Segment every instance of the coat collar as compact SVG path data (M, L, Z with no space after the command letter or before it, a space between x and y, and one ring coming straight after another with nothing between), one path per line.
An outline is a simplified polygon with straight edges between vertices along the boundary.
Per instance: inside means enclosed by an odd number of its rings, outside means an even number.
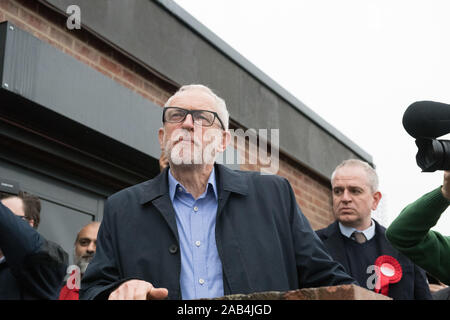
M219 198L223 192L223 191L227 191L235 193L238 193L242 195L248 195L248 184L246 180L245 175L239 173L224 166L219 164L215 164L216 173L216 177L218 182L219 190Z
M144 204L152 201L156 199L169 192L168 181L168 168L165 168L161 173L154 178L145 182L141 184L140 193L140 204Z
M242 195L248 195L248 186L244 175L238 173L220 164L215 164L216 181L218 189L219 199L223 195L224 191L238 193ZM151 180L145 182L141 185L140 196L140 203L143 204L150 202L160 197L169 192L168 177L168 167L161 172L161 173Z

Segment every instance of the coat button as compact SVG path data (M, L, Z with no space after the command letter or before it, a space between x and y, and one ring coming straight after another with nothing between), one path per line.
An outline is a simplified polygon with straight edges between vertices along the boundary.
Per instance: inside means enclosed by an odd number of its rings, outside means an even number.
M174 244L169 247L169 251L172 255L173 254L177 253L178 249L178 246Z

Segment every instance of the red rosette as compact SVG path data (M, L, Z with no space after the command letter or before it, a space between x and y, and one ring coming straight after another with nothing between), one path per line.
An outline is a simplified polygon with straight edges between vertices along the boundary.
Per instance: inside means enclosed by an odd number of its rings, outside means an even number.
M388 295L389 285L390 284L396 283L400 281L402 277L402 269L400 263L396 259L391 256L386 255L382 255L377 258L375 262L377 278L377 282L375 288L375 293L380 293L387 296Z

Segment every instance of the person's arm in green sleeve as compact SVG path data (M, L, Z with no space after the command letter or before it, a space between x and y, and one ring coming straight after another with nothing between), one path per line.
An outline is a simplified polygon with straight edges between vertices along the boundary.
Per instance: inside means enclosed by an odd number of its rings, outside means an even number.
M406 207L387 229L386 236L393 246L409 258L415 263L446 284L450 284L450 238L430 229L435 226L441 215L447 208L450 204L450 175L450 171L446 171L444 175L444 185L426 194Z

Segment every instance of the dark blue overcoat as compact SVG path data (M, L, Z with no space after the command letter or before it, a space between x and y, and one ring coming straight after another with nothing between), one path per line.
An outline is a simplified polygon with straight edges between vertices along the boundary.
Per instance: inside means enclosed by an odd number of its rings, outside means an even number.
M215 171L218 194L218 205L216 225L216 244L223 268L224 294L232 294L268 291L284 291L307 287L314 287L354 283L353 279L345 273L343 267L332 259L298 207L291 187L286 179L275 175L262 175L258 172L234 171L216 163ZM137 279L148 281L156 287L168 288L170 299L181 299L179 274L181 266L180 249L175 214L168 192L167 169L153 179L121 191L109 197L105 205L104 217L99 231L96 254L83 277L80 294L81 299L107 298L111 292L126 280Z

